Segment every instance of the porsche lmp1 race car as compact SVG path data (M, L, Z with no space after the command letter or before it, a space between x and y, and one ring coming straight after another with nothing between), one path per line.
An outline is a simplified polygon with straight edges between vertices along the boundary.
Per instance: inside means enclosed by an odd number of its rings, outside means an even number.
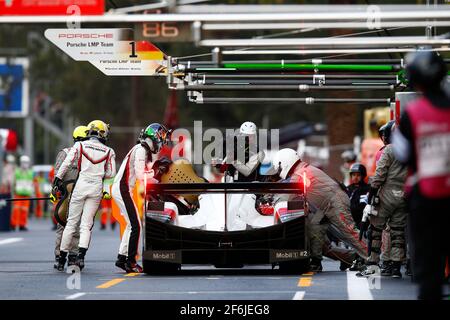
M196 176L190 164L175 162L159 184L146 184L144 231L143 264L144 272L148 274L166 274L176 272L184 264L197 264L213 265L218 268L239 268L245 265L266 264L278 265L282 273L303 273L309 268L309 250L306 229L306 212L303 198L297 201L279 201L274 205L260 199L266 194L298 194L302 193L297 183L269 183L265 182L243 183L236 182L228 183L207 183Z

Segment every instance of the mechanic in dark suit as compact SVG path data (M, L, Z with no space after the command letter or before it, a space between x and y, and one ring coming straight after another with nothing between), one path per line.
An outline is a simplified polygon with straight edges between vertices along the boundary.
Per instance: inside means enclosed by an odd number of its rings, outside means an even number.
M357 226L361 223L364 208L366 204L364 201L364 197L368 194L370 187L365 181L365 179L367 176L367 171L364 165L360 163L354 163L350 168L349 172L350 178L350 183L347 187L347 193L350 199L351 214Z

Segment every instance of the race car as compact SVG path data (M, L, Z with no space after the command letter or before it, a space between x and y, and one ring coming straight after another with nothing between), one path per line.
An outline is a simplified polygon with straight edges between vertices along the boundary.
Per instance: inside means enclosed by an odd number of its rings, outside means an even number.
M278 265L283 273L303 273L309 268L309 250L306 229L306 212L303 197L295 201L279 201L274 205L264 201L260 201L261 195L276 194L301 194L302 190L297 183L219 183L193 182L200 180L187 178L194 170L172 163L168 176L183 177L179 182L152 184L146 184L143 259L144 272L148 274L167 274L175 272L184 264L197 264L213 265L218 268L239 268L245 265L266 264Z

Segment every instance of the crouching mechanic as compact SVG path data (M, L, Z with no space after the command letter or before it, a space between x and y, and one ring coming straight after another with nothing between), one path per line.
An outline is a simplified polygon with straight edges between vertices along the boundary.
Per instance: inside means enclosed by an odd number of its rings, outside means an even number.
M157 123L153 123L143 130L139 138L139 143L134 146L128 153L122 163L114 180L112 188L112 195L127 223L124 231L119 249L118 257L115 265L129 273L139 273L143 271L141 266L137 264L136 259L140 237L141 223L137 207L132 197L132 193L137 179L143 182L145 173L147 169L152 168L151 162L155 162L157 154L168 140L170 131L162 125ZM157 182L158 174L153 175L151 170L147 179L152 179Z
M306 190L305 198L309 206L315 208L315 213L308 216L309 224L309 234L311 246L311 270L322 271L321 263L324 244L326 240L326 231L329 225L333 230L333 234L341 240L352 247L358 255L365 259L367 258L367 247L365 243L359 239L359 233L356 227L350 212L350 203L348 195L343 191L338 183L319 169L301 160L297 153L292 149L281 149L272 160L272 167L279 172L279 176L283 179L288 179L289 182L298 182L302 184L306 181Z
M57 195L53 192L50 194L51 202L56 205L54 208L55 212L54 216L57 218L56 237L54 254L55 252L55 263L54 268L58 267L60 252L60 248L64 227L61 223L67 215L68 205L72 191L78 175L78 168L77 163L71 163L70 166L62 178L62 181L65 189L63 198L57 201ZM78 225L75 232L70 246L68 258L68 266L76 264L76 260L78 253L79 232ZM73 139L74 143L84 140L86 137L86 133L88 129L86 126L77 126L73 132ZM54 168L55 172L57 172L66 158L72 147L61 149L57 156Z
M401 278L402 276L400 271L402 262L405 258L405 231L407 215L407 205L403 189L407 175L407 168L395 158L393 147L391 143L391 136L395 126L395 121L392 120L386 124L386 127L383 132L383 141L386 146L377 164L375 175L372 177L368 201L369 204L365 207L363 221L367 221L367 216L370 222L367 233L368 237L369 254L366 269L357 274L359 276L368 276L375 273L375 267L380 261L382 238L382 233L386 226L389 221L391 241L391 247L390 258L393 262L383 261L382 266L382 275L391 275L395 278ZM378 197L379 201L375 198Z
M103 180L115 176L116 170L114 150L105 145L108 137L109 127L103 121L95 120L88 124L88 131L86 140L77 143L72 147L57 173L55 177L54 186L57 190L62 188L62 179L70 167L72 163L77 163L79 175L71 196L67 221L63 234L60 249L60 256L58 266L58 271L63 271L70 246L77 229L78 224L80 224L80 230L79 251L77 259L77 264L80 268L80 270L84 268L84 259L89 246L94 219L102 197L110 197L103 189Z

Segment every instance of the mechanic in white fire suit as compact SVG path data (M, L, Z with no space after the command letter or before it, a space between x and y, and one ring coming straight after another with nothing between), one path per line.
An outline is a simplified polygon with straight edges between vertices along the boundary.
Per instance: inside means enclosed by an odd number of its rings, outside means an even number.
M84 259L89 246L94 219L102 197L110 198L110 195L103 188L103 179L114 177L116 173L115 154L114 150L106 145L109 132L109 126L102 121L98 120L94 120L88 124L87 140L75 143L55 176L54 188L59 189L62 187L62 179L72 163L77 163L79 170L79 175L71 196L67 221L63 234L60 250L60 257L57 270L63 271L66 261L67 254L70 249L70 244L79 224L80 232L79 251L77 259L77 264L81 271L84 267Z
M70 200L71 192L78 176L78 168L77 163L72 163L62 178L62 182L66 184L65 188L68 193L65 197L57 202L57 196L52 193L50 194L51 202L56 205L54 209L59 211L62 206ZM79 231L78 228L74 234L68 257L68 266L76 264L76 260L78 253ZM54 251L55 255L55 263L54 268L58 267L60 252L60 248L64 227L61 223L57 222L56 230L55 249ZM73 139L74 143L85 140L88 128L85 126L77 126L73 132ZM61 150L58 154L55 163L54 170L57 172L66 158L72 147L68 147ZM67 211L63 213L67 215Z
M333 234L341 240L352 247L358 255L365 259L367 258L367 246L364 241L359 240L359 232L351 215L349 198L339 184L321 170L301 160L296 151L292 149L286 148L278 151L272 160L273 169L278 170L279 175L282 179L286 179L290 182L299 182L299 186L306 189L305 198L309 206L314 208L316 211L308 216L309 224L309 232L311 252L311 270L322 271L321 263L326 232L328 224L333 230Z
M260 179L259 174L259 170L264 159L265 155L264 151L259 150L257 142L257 127L255 123L246 120L241 126L239 130L239 135L237 138L237 145L234 146L234 159L228 154L223 163L226 164L220 168L222 172L224 166L236 182L248 182L257 181Z
M168 165L170 165L170 160L166 158L159 160L156 158L158 153L169 138L170 131L162 125L157 123L152 123L142 131L138 142L128 153L122 163L114 180L112 188L112 195L127 223L124 231L119 249L119 253L115 265L129 273L139 273L143 271L142 268L136 261L141 230L142 226L137 207L133 200L132 195L136 180L143 181L146 173L148 170L147 180L152 180L156 183L159 181L162 168L168 169ZM152 167L158 161L158 169Z

